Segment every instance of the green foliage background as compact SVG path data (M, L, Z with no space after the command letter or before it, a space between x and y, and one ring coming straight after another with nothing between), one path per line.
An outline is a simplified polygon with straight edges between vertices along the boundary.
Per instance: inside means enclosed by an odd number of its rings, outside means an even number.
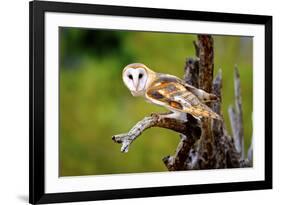
M141 136L131 147L130 151L125 154L120 152L120 145L113 143L110 136L128 131L135 123L152 112L167 111L162 108L145 102L144 99L132 97L130 93L123 83L121 77L123 68L129 63L138 62L144 63L154 71L171 74L182 77L186 58L195 56L193 42L198 36L191 34L182 34L168 33L96 30L76 28L60 28L60 99L59 103L60 109L60 129L59 158L60 176L93 175L140 172L167 171L161 159L169 154L173 154L179 141L178 133L159 128L153 128L146 131ZM244 128L246 149L249 145L252 134L252 128L253 72L252 54L253 44L251 37L228 36L214 36L215 56L215 75L220 67L223 72L223 114L226 120L229 132L231 135L227 110L228 106L234 102L233 74L234 64L238 65L241 77Z

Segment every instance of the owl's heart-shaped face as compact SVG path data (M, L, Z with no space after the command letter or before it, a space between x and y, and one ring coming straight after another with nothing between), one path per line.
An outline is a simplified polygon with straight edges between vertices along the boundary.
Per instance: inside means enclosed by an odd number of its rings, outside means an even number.
M142 67L134 67L126 66L123 72L123 80L125 85L126 85L133 95L137 96L145 90L148 77L148 74L146 69Z

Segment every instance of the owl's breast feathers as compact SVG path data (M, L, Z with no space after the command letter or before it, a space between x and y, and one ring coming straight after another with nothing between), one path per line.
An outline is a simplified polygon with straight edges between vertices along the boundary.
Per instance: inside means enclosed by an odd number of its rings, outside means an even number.
M175 77L168 75L162 74L153 82L151 84L147 90L145 95L148 100L155 104L163 106L171 110L174 110L182 112L189 113L196 117L206 117L218 119L221 119L221 117L210 109L209 107L204 104L191 92L185 87L181 80Z

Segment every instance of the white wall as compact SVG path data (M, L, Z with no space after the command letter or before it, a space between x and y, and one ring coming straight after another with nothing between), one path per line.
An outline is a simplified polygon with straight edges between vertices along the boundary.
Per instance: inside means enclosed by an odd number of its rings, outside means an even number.
M0 161L1 165L0 172L0 204L26 204L28 199L28 88L28 47L29 43L28 34L28 1L24 0L10 1L6 0L1 2L0 23L1 23L0 38L0 127L0 137L1 141L0 150ZM274 77L273 75L274 99L274 186L274 190L227 193L197 195L164 197L149 198L80 203L78 204L118 204L122 205L131 204L150 204L155 203L170 204L172 203L199 204L223 204L234 205L245 203L264 203L268 204L281 199L279 194L280 188L280 141L281 135L277 132L278 124L278 114L281 114L280 109L280 91L278 94L278 88L280 87L281 67L281 62L280 58L281 52L280 46L281 32L281 16L280 7L277 0L257 1L236 0L230 1L208 0L171 0L98 0L94 1L86 0L79 0L82 2L104 4L166 8L177 9L242 13L273 15L273 29L274 33L273 38L273 57ZM71 0L74 2L79 2L78 0Z

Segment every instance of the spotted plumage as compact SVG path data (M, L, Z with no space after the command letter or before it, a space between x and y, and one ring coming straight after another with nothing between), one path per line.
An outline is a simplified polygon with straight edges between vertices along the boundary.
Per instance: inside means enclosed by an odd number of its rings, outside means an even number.
M211 118L220 120L221 118L218 114L213 111L206 105L203 103L205 102L217 100L216 96L208 93L200 89L198 89L186 83L182 80L174 76L166 74L157 73L151 70L144 65L139 63L131 64L125 67L123 71L123 80L125 84L129 89L134 96L142 96L146 98L151 103L166 107L168 109L176 113L188 113L198 118L203 117Z

